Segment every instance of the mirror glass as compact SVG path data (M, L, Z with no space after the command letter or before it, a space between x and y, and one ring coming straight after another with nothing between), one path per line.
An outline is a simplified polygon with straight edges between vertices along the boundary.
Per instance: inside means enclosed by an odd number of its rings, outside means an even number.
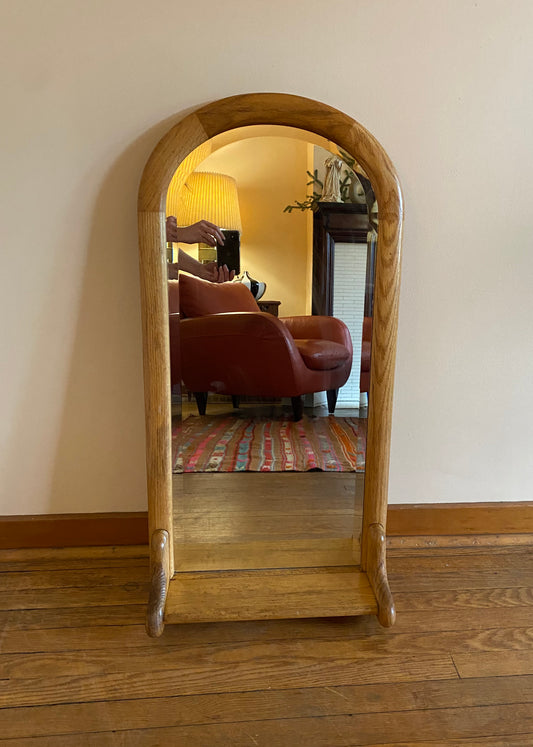
M349 328L353 349L352 368L349 378L338 391L334 415L329 414L326 391L307 393L302 397L303 417L295 422L292 397L234 392L235 397L217 392L216 378L208 394L205 414L200 416L193 386L187 389L179 374L185 362L180 358L179 328L188 315L169 298L171 338L173 445L173 504L176 571L330 566L359 564L370 368L370 349L377 208L371 186L359 165L333 143L310 132L279 126L254 126L228 131L204 143L182 163L169 186L166 215L182 214L185 193L191 190L191 173L204 172L231 176L237 188L241 227L236 269L240 280L249 287L263 313L278 318L324 315L341 319ZM247 379L246 366L268 369L273 365L271 348L263 345L265 333L248 327L236 336L228 336L225 357L234 355ZM180 249L201 263L217 260L217 248L195 244L168 245L168 261L175 262ZM195 355L183 344L181 356ZM311 355L307 349L297 348L297 354Z

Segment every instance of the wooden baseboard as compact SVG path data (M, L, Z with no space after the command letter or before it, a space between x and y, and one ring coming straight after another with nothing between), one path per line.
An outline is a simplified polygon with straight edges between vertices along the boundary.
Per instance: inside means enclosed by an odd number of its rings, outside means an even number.
M414 504L393 504L388 506L387 525L387 536L497 535L512 534L533 534L533 502L483 502L482 503Z
M110 545L141 545L148 544L148 519L147 512L118 512L112 513L78 514L60 514L25 516L14 516L0 517L0 549L103 546Z
M493 544L499 536L497 544L503 544L507 535L512 544L516 544L521 535L533 535L533 502L513 502L483 503L439 504L394 504L389 506L387 522L387 538L402 537L471 537L473 543ZM125 512L123 513L42 515L32 516L14 516L0 517L0 549L103 546L110 545L148 545L148 521L146 512ZM415 547L418 543L414 539L410 544Z

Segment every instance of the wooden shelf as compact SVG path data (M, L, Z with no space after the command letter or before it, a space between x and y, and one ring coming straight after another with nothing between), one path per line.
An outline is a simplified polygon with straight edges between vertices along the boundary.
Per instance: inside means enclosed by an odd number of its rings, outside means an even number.
M277 570L197 572L176 574L169 584L165 613L165 623L182 623L338 616L377 614L377 603L366 574L357 566L330 568L324 567Z

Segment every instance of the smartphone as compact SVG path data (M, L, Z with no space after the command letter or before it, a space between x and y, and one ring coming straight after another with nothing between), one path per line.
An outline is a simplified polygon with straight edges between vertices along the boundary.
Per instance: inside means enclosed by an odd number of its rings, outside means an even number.
M222 229L225 241L224 245L217 244L217 265L220 266L226 265L230 271L234 270L236 275L240 273L240 232L235 230L230 230Z

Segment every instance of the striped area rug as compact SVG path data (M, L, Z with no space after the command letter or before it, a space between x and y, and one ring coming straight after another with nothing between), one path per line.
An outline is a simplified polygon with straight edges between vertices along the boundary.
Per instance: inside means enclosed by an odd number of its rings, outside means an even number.
M191 415L173 429L173 472L177 474L203 472L237 472L242 471L263 472L308 471L355 472L364 471L366 444L366 420L355 418L330 416L313 418L305 416L297 424L288 418L272 419L231 415L196 416Z

